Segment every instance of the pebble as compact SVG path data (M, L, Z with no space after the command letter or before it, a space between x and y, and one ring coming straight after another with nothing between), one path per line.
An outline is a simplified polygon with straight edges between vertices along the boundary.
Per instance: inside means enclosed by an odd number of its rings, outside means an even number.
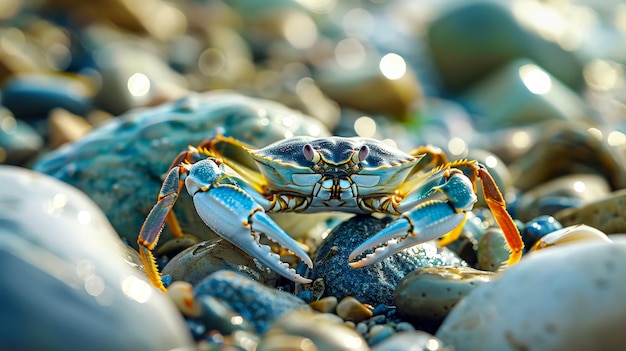
M467 104L467 108L476 115L475 125L478 130L487 130L532 124L548 121L581 121L587 118L587 109L582 98L535 62L527 59L519 59L504 65L493 72L466 92L461 99ZM543 81L531 80L527 77L539 76L544 77Z
M185 281L195 285L212 273L221 270L230 270L246 276L264 285L273 286L277 283L277 275L273 271L250 256L244 253L228 242L220 238L213 238L187 248L171 259L165 266L162 271L162 275L169 275L175 281Z
M62 108L76 115L85 116L92 108L92 102L93 88L84 77L65 75L58 75L38 73L29 74L16 76L4 85L2 97L3 104L13 113L16 118L27 120L45 119L54 108Z
M521 236L525 246L525 250L527 250L535 245L535 243L545 236L553 232L563 228L562 224L553 217L544 215L545 216L540 216L524 224L523 228L520 231Z
M195 300L193 294L193 286L187 282L181 281L174 281L171 285L167 287L167 294L184 316L188 317L197 318L202 315L202 309L199 304Z
M294 311L281 316L263 336L256 351L291 349L286 347L294 347L301 343L304 339L308 340L307 343L312 343L313 347L304 349L301 351L316 350L349 351L365 351L369 350L366 340L352 328L346 327L340 319L336 319L332 317L334 315L316 313L311 311ZM301 342L293 345L292 341L299 341ZM270 341L275 342L270 348ZM295 350L301 350L296 347Z
M482 235L478 243L477 254L477 268L486 271L496 272L505 264L509 256L509 252L507 243L503 233L500 229L491 228Z
M413 272L406 276L401 282L394 293L394 300L399 314L414 324L419 324L432 322L437 323L443 321L457 303L479 286L489 282L493 279L493 273L466 267L424 267Z
M453 351L452 349L447 347L436 337L426 332L417 330L419 331L405 331L396 333L372 347L371 351L404 351L408 350L413 351Z
M34 128L20 119L16 119L8 109L0 106L0 164L19 165L23 165L34 158L40 152L43 147L44 143L43 139Z
M319 300L309 303L310 307L315 310L324 313L334 313L338 305L338 299L334 296L328 296Z
M193 348L192 339L179 312L171 301L149 284L145 275L126 262L128 252L100 209L80 191L54 178L22 168L0 165L0 243L0 264L3 268L0 293L0 327L3 331L0 335L1 347L11 349L127 349L125 350ZM37 338L30 332L25 332L24 325L30 331L36 331ZM115 332L105 332L115 326Z
M535 251L551 247L557 247L565 244L569 244L584 241L599 241L612 242L612 240L603 232L595 228L583 224L579 224L553 231L543 236L531 246L531 251Z
M275 319L292 310L310 310L310 308L304 301L289 293L268 287L235 272L222 270L211 274L194 287L194 297L200 301L203 296L213 296L250 322L258 333L262 333L268 329L270 325Z
M623 209L626 208L626 189L616 191L601 199L586 204L578 208L565 209L554 214L555 219L560 222L563 226L568 226L578 224L584 224L598 229L607 234L622 233L626 232L626 218L623 214Z
M531 253L515 265L502 272L498 279L475 289L459 303L445 320L436 334L444 343L459 351L518 350L522 349L533 350L620 350L626 342L626 337L620 328L626 322L626 309L622 302L626 292L626 281L622 278L626 272L626 242L586 242L566 245Z
M90 131L93 127L83 117L73 114L61 108L56 108L52 110L51 109L48 120L48 129L49 137L48 146L53 149L54 149L66 143L76 141L82 137Z
M339 301L336 307L336 314L346 321L351 321L357 323L361 321L365 320L369 318L373 315L372 310L363 304L353 297L348 296Z
M517 219L524 221L528 221L536 217L543 215L553 215L564 208L579 207L587 203L604 198L611 192L611 187L604 176L593 174L568 174L543 183L524 193L516 200L515 213Z
M197 297L197 303L201 309L201 314L199 318L208 332L219 331L221 334L228 335L232 334L236 331L244 330L245 331L253 331L253 324L248 321L242 316L216 297L205 295Z

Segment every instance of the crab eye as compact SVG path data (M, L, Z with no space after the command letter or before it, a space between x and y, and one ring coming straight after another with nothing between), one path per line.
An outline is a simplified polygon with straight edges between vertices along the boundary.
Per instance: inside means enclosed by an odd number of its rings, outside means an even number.
M315 150L311 144L305 144L303 148L303 152L304 156L307 160L312 162L315 163L319 162L320 158L319 153Z
M357 163L361 162L365 160L369 154L369 147L366 145L364 145L360 147L359 151L354 153L352 157L352 162Z

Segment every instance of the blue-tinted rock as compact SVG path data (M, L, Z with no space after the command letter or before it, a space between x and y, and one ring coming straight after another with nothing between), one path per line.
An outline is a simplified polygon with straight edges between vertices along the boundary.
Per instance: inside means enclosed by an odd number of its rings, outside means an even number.
M59 107L78 115L84 116L92 109L92 100L93 88L84 80L74 77L60 75L38 74L16 76L4 86L2 100L4 105L19 119L44 119L52 109Z
M530 248L540 239L544 236L550 233L563 228L562 224L555 219L553 216L544 215L536 218L526 223L520 233L526 249L528 250Z
M364 215L358 215L341 224L332 231L318 249L314 261L314 267L309 278L314 280L320 278L324 280L326 288L324 296L336 296L339 300L350 295L362 302L373 305L383 304L394 305L393 292L400 281L409 273L421 267L432 266L461 266L465 263L449 250L445 248L440 248L431 242L409 248L380 262L361 268L353 268L349 266L348 256L357 246L389 224L391 218L379 219Z
M215 297L228 306L254 325L255 330L260 333L266 330L275 319L287 312L295 310L310 310L309 306L302 300L297 297L286 292L267 287L257 282L232 271L219 271L210 275L194 287L194 295L198 301L206 295Z
M136 269L135 259L127 263L128 251L97 206L79 191L51 177L24 169L10 166L0 166L0 264L2 271L0 278L0 345L4 348L16 350L32 350L36 349L59 350L79 349L122 350L192 348L192 340L180 314L171 301L150 285L144 273Z
M0 164L22 165L39 153L43 146L43 139L33 128L23 121L13 117L10 111L4 108L0 107Z

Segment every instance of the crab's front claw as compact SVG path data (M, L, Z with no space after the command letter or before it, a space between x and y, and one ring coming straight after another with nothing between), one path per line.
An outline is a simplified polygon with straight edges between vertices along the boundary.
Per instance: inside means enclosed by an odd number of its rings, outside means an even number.
M220 184L207 190L201 190L196 192L192 198L197 212L206 225L216 233L279 274L295 282L308 283L312 281L301 276L286 263L280 261L280 256L272 252L270 247L259 242L260 234L264 234L270 239L292 252L301 259L310 267L312 267L312 261L305 251L267 215L262 207L249 195L240 188L231 184Z
M357 261L348 264L355 268L360 268L380 261L402 250L430 240L436 239L456 230L463 225L466 215L465 211L456 211L446 200L428 202L411 211L406 212L398 219L353 250L349 257L350 262L369 249L374 251Z

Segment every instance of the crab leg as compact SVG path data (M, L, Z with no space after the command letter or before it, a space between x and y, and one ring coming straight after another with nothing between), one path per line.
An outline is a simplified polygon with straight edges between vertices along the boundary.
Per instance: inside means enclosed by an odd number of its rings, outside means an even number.
M223 175L214 176L215 169L210 160L197 162L185 181L189 193L193 196L193 200L197 213L207 226L219 235L279 274L293 281L303 283L310 283L311 281L299 275L286 263L280 262L280 256L272 252L270 247L259 242L261 233L292 252L306 263L310 267L312 267L312 261L303 249L265 213L264 208L230 178Z
M413 209L405 212L395 221L359 246L350 255L348 259L352 260L369 249L376 248L373 253L358 261L349 263L353 267L361 267L378 262L396 253L401 250L421 243L441 237L451 232L456 233L459 227L464 223L467 211L471 210L476 200L471 181L459 171L450 173L444 171L436 175L448 179L442 184L432 188L443 194L445 198L423 202Z
M511 265L517 263L521 258L524 245L519 232L513 220L506 210L506 205L503 197L494 180L486 169L482 165L478 165L478 171L483 189L485 199L489 208L493 214L495 219L502 231L511 252L510 253L507 265Z
M159 237L166 221L174 226L173 232L177 232L174 228L177 228L179 233L182 233L176 219L171 211L177 199L182 188L183 183L180 178L181 167L175 166L167 174L164 182L160 190L157 202L150 212L141 228L138 241L140 257L145 267L147 276L153 285L163 291L166 291L159 274L152 251L158 242Z

